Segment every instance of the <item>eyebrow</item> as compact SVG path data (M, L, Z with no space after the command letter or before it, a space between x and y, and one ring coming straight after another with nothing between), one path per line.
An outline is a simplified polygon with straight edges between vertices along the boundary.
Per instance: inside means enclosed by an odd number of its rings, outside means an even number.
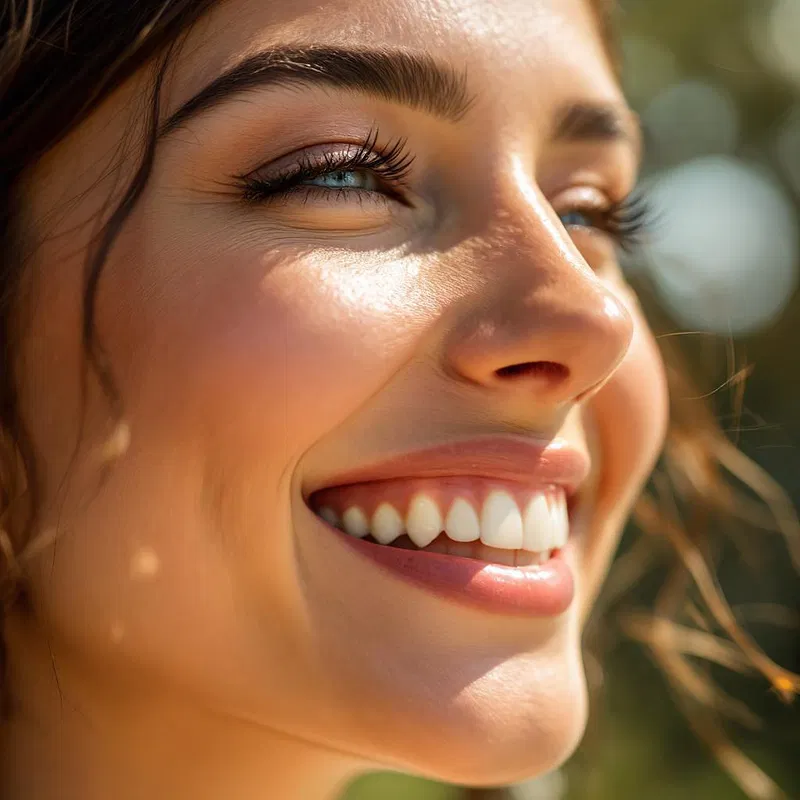
M449 121L458 121L467 113L474 100L467 91L466 72L460 72L426 54L414 54L400 50L376 49L352 49L318 46L301 48L284 47L262 51L250 56L223 73L176 110L161 127L160 135L166 135L201 113L238 94L261 88L279 86L316 85L361 92L427 112Z
M557 115L553 138L558 141L573 142L595 141L600 142L631 142L638 150L641 145L641 132L635 116L626 106L606 103L577 102L565 105Z

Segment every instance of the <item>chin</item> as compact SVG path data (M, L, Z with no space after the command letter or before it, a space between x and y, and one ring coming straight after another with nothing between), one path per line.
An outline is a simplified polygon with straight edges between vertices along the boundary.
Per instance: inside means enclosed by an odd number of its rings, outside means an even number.
M579 657L562 659L530 669L530 654L526 658L501 664L463 690L461 694L447 703L428 707L425 717L412 720L413 708L407 704L401 718L396 714L389 731L402 732L403 738L388 738L387 766L442 782L479 787L502 786L522 782L552 771L564 763L573 753L583 737L588 715L586 683ZM532 675L539 679L534 686Z

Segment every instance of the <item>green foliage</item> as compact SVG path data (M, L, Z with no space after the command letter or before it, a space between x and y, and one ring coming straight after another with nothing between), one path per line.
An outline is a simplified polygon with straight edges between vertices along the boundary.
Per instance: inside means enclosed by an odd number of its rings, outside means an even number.
M386 773L378 773L362 778L353 784L346 795L346 800L458 800L461 796L460 790L412 777Z

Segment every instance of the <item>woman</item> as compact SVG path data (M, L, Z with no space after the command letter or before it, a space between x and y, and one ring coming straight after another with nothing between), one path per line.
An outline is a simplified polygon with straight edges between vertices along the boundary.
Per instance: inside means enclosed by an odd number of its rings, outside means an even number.
M641 143L636 121L624 102L606 45L604 10L588 0L329 1L7 2L2 66L4 546L6 584L13 588L4 618L6 712L1 793L4 798L331 798L359 772L383 766L473 785L505 784L549 771L566 759L580 739L588 713L579 637L624 525L665 442L668 400L662 358L614 254L639 232L642 213L631 198Z

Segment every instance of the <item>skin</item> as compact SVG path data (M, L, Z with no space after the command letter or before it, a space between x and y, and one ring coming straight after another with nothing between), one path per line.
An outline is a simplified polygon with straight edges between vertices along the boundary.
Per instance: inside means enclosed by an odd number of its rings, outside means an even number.
M30 251L19 375L23 407L43 470L42 547L28 565L28 602L5 620L14 713L4 728L1 795L8 798L173 798L330 797L363 770L386 766L464 784L504 784L542 773L565 761L581 738L587 710L580 647L580 628L604 577L627 515L662 446L668 407L660 357L635 299L619 272L610 238L597 230L564 228L557 220L585 193L617 202L633 188L638 155L634 132L625 142L556 143L551 137L557 110L569 101L624 103L590 11L580 0L516 0L501 4L468 0L334 0L330 2L229 0L200 22L178 54L164 85L164 114L175 109L231 64L260 48L285 43L397 47L430 52L467 74L473 108L457 123L356 92L303 88L257 90L210 110L162 140L149 186L123 229L105 267L98 297L98 336L109 356L123 403L125 427L116 433L104 393L90 380L80 438L82 263L95 225L132 171L152 70L136 75L26 176L22 238ZM577 598L565 614L549 619L523 619L462 607L395 579L336 544L304 502L304 491L374 459L459 438L510 432L561 439L590 454L594 468L580 506L581 534L575 550ZM313 199L249 208L236 198L230 178L305 147L364 138L375 123L386 139L405 137L416 159L408 180L418 205ZM538 359L563 364L569 378L499 380L496 369Z

